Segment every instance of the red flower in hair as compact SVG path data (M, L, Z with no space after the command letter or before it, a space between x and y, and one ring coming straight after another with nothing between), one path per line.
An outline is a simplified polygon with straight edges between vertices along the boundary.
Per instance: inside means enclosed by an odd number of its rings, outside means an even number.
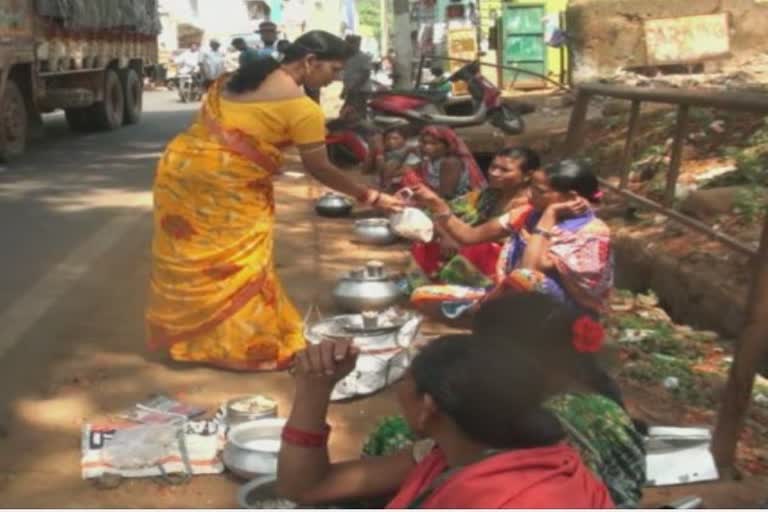
M572 327L572 332L573 336L572 341L574 348L581 353L596 353L601 349L605 337L605 333L601 324L588 316L582 316L575 321Z

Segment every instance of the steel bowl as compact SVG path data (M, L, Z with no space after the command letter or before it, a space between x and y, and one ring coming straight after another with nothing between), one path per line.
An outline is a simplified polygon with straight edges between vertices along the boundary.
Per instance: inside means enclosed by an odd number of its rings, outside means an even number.
M294 509L299 508L297 504L283 498L279 497L276 491L276 476L265 476L256 479L243 486L239 489L237 497L239 505L243 509Z
M390 221L385 218L373 218L369 219L364 219L356 221L354 225L354 231L356 238L359 242L371 245L387 245L396 241L397 237L390 228Z
M229 438L223 452L223 461L225 466L236 475L245 479L252 479L262 476L276 474L278 457L281 441L281 434L286 422L285 419L274 418L272 419L263 419L240 424L232 428L229 433Z
M235 398L227 401L225 408L227 425L231 427L244 423L262 419L275 418L278 412L277 403L271 398L260 395L250 395ZM274 403L274 405L268 407L250 410L243 410L236 405L245 401L255 400L261 397Z
M319 215L327 217L346 217L350 215L354 206L351 200L343 196L332 193L327 193L320 197L316 203L315 210Z

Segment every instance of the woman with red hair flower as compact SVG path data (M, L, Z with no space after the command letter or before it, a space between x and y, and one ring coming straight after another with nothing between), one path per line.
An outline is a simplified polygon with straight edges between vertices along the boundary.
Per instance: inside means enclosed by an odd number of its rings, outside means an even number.
M586 464L605 484L617 508L636 508L640 502L645 481L645 453L643 436L625 409L618 386L598 364L595 354L603 345L605 334L600 324L589 316L580 315L548 296L536 293L506 295L483 303L474 318L473 333L483 349L500 361L514 361L538 377L530 383L530 392L551 394L543 407L556 416L565 432L567 443L578 450ZM364 454L370 457L383 457L404 449L417 439L404 418L395 417L384 420L365 444Z

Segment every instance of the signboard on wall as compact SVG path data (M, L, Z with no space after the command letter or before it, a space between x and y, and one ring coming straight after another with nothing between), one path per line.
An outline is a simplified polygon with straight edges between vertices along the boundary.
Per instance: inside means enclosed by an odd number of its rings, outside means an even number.
M448 56L452 59L459 59L467 61L472 61L478 58L478 48L475 27L467 28L449 28L447 38ZM452 93L456 96L464 95L468 94L468 85L464 82L454 82L452 85ZM465 63L451 60L449 63L449 69L451 74L461 68Z
M730 51L729 27L727 13L654 20L647 20L644 24L647 59L648 65L663 65L693 63L728 55Z

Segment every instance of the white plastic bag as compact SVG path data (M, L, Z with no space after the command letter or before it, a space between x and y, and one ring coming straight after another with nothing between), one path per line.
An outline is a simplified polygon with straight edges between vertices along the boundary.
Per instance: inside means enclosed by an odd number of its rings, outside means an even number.
M397 235L410 240L425 242L431 242L434 236L434 225L431 219L422 211L411 207L407 207L401 212L393 214L390 218L390 224L391 228Z

